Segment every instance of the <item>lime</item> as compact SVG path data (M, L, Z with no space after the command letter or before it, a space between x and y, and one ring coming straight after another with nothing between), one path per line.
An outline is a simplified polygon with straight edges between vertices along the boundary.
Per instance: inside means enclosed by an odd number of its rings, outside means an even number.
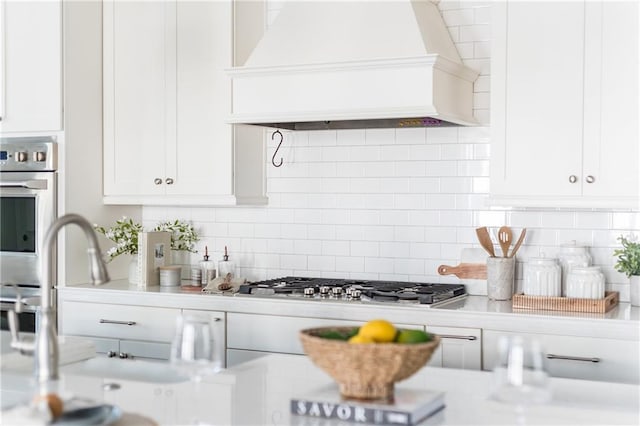
M369 338L376 342L380 343L391 342L395 339L397 331L391 323L385 320L377 319L368 322L361 327L358 334Z
M431 336L427 333L421 330L408 329L404 329L399 331L396 342L401 343L422 343L427 342L431 340Z

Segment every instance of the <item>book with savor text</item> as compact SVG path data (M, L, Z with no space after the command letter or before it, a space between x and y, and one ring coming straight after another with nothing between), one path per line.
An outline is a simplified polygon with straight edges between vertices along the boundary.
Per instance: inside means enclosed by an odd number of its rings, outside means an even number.
M138 235L138 277L137 284L141 287L154 286L159 285L159 267L169 265L170 261L171 232L154 232L140 232Z
M347 422L382 425L403 425L410 426L415 425L443 409L445 405L444 392L422 389L396 388L393 403L382 403L343 399L336 384L321 388L302 397L292 398L290 406L292 415L312 417L320 419L334 419Z

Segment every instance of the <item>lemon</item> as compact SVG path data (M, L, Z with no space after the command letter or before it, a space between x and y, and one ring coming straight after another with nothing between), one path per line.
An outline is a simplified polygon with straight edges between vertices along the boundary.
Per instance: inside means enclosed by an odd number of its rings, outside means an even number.
M348 340L349 343L354 344L374 343L373 339L369 337L358 334L353 336Z
M430 341L430 335L421 330L404 329L406 330L400 330L397 337L396 341L399 343L422 343Z
M385 320L377 319L368 322L361 327L360 326L359 335L370 338L375 342L382 343L394 341L397 331L391 323Z

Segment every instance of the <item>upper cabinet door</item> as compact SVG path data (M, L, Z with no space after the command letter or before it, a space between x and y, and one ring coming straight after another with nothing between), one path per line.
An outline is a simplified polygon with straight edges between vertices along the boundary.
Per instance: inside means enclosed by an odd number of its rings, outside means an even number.
M168 26L172 21L175 28L175 2L124 2L110 1L104 3L103 14L104 160L104 195L120 195L163 194L167 177L165 171L165 150L169 139L173 138L175 144L175 114L172 110L174 103L168 102L168 96L175 96L175 78L170 79L167 70L175 69L175 51L166 42Z
M497 205L550 207L637 207L638 187L638 5L633 2L526 2L512 1L495 3L493 20L494 42L492 53L492 126L491 202Z
M627 200L630 206L637 205L637 196L640 192L639 182L640 178L638 162L640 152L639 123L639 47L638 2L586 2L586 22L590 31L586 33L585 68L585 113L583 187L585 196L597 198Z
M61 1L0 1L0 133L19 132L58 131L62 129L62 61Z
M491 183L491 194L542 196L553 194L557 196L576 196L580 194L579 186L570 182L570 175L579 176L581 172L584 39L584 5L578 2L502 2L494 4L494 43L492 67L492 127L493 133Z

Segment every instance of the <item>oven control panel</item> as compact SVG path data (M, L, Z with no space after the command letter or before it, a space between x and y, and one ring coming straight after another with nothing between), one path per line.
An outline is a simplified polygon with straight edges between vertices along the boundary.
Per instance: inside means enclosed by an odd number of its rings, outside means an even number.
M53 171L57 170L57 143L53 137L19 137L17 138L0 138L0 171Z

